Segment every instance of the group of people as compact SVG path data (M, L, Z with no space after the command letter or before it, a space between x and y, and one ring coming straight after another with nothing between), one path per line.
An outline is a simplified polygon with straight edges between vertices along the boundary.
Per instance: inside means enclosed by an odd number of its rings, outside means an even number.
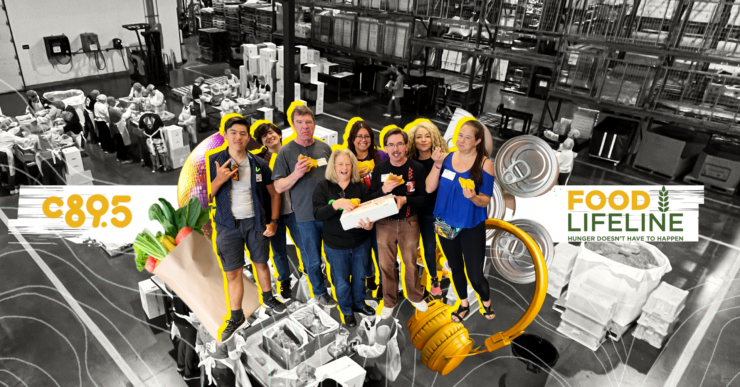
M271 123L263 123L253 131L254 140L267 149L256 155L247 151L250 135L248 122L240 116L229 118L223 127L228 146L207 160L210 171L209 195L216 205L215 222L217 251L227 275L231 316L220 340L227 342L247 321L240 307L243 291L241 277L245 262L244 246L256 271L263 307L281 314L287 309L273 294L268 265L270 245L283 301L291 298L290 270L286 248L286 228L300 253L313 298L324 307L339 306L345 325L356 326L355 313L372 317L376 311L365 303L367 289L377 289L384 302L381 318L390 318L399 302L398 282L403 281L404 294L418 311L428 310L417 266L417 250L421 242L424 248L424 262L430 277L429 293L436 297L442 294L436 268L437 235L450 266L454 287L462 304L452 315L453 321L461 321L470 312L467 297L468 280L478 294L488 319L496 317L484 273L486 208L493 194L494 170L485 147L485 127L477 121L468 121L462 126L456 139L457 151L450 153L436 126L427 120L408 131L393 129L384 136L384 151L376 145L373 130L367 122L357 121L351 128L346 149L333 151L328 145L314 139L315 117L310 108L300 105L293 110L291 118L296 139L283 145L281 131ZM361 203L389 195L395 200L398 214L373 222L366 218L354 229L344 230L340 220L342 213L351 211ZM322 263L322 242L333 289L333 297L327 289ZM473 180L476 189L462 188L458 178ZM373 252L380 272L380 284L375 283ZM401 267L396 262L400 251Z
M165 109L166 100L163 93L150 84L145 88L139 83L135 83L132 87L128 96L128 104L125 108L112 96L107 96L96 90L91 91L85 98L85 120L84 129L85 135L92 144L97 144L105 154L115 153L117 161L123 164L129 164L133 162L129 155L126 147L131 144L131 135L127 128L127 122L134 113L134 107L142 110L143 114L139 117L138 126L147 137L146 144L150 155L154 173L158 170L168 171L172 169L161 132L164 125L160 115Z

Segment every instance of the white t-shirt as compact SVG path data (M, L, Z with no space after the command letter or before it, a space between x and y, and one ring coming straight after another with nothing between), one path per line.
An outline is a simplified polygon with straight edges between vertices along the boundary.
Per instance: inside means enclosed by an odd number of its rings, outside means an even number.
M252 194L251 179L249 159L247 156L239 165L239 180L232 180L231 191L230 193L232 213L235 219L246 219L254 217L254 212Z
M561 173L570 173L573 167L574 153L572 150L563 150L556 153L559 164Z

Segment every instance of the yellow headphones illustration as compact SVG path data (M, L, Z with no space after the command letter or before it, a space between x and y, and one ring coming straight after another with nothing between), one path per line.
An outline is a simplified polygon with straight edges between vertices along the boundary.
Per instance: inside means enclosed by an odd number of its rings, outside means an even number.
M417 313L407 322L407 327L411 333L412 345L421 351L421 362L430 369L443 375L447 374L457 367L466 357L486 352L492 352L510 344L512 340L524 333L524 329L535 319L544 301L547 289L547 267L543 256L538 246L526 232L507 222L496 219L487 219L486 224L486 229L498 229L507 231L515 236L523 242L533 260L535 270L536 284L533 298L523 316L510 328L503 332L497 333L487 338L484 343L486 348L482 350L473 349L474 342L469 337L467 329L460 323L453 323L450 317L449 306L438 300L431 302L427 312Z

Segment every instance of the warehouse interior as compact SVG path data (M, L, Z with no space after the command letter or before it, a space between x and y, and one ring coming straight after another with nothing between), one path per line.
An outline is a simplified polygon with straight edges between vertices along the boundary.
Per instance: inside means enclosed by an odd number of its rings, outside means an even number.
M468 112L486 125L495 143L492 158L508 140L525 134L539 137L555 149L571 131L577 155L567 185L704 186L704 201L699 210L699 242L650 243L668 259L671 269L658 280L688 293L665 334L655 340L636 333L642 324L636 320L624 328L604 327L594 343L564 332L566 300L549 292L536 319L525 331L540 338L534 361L511 346L468 358L446 376L426 368L410 341L406 324L416 313L410 302L402 302L393 316L399 321L400 370L393 379L363 377L358 385L377 386L739 386L736 354L740 259L740 72L740 4L722 0L286 0L267 2L228 0L144 0L131 5L109 0L94 2L37 0L33 3L4 0L0 32L0 114L22 123L28 104L26 90L45 95L81 89L83 98L94 89L117 99L128 95L134 83L153 84L165 96L164 110L176 118L183 109L182 97L199 77L209 85L221 84L225 69L240 77L261 75L272 91L228 104L207 104L207 127L189 142L199 144L216 135L227 106L252 121L269 119L281 129L290 128L285 113L290 101L302 100L315 112L317 126L338 133L339 142L349 121L358 116L372 126L376 139L389 124L404 128L418 118L429 119L445 136L457 110ZM183 380L177 365L177 340L170 337L171 323L165 315L149 318L142 305L140 284L153 276L135 270L132 251L111 253L97 245L13 233L8 220L20 218L18 188L28 185L73 185L71 176L55 164L45 167L11 153L17 168L13 176L4 167L0 187L0 336L0 386L208 386L205 371L197 380ZM81 146L87 185L179 185L181 166L157 171L136 141L127 147L132 163L124 165L94 143ZM535 293L535 283L513 284L488 263L485 267L497 316L492 322L475 313L463 322L477 348L489 335L506 330L521 317ZM385 117L390 96L384 86L392 78L391 65L401 66L408 75L399 118ZM296 381L261 377L247 367L251 386L304 386ZM247 329L246 335L259 335L270 319ZM269 71L250 71L258 61L272 62ZM294 268L300 265L293 246L288 252ZM450 280L442 280L444 298L450 293ZM82 35L95 32L92 49ZM282 53L295 50L294 64ZM325 311L340 322L337 308ZM0 151L0 165L9 163ZM354 358L363 369L370 365Z

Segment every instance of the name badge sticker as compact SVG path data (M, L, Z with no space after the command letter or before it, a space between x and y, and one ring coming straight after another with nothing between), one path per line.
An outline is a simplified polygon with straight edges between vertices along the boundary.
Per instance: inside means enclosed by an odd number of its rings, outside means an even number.
M456 174L455 172L449 169L447 169L443 172L442 176L447 179L449 180L453 180Z
M382 174L381 177L381 182L385 182L388 178L390 174Z
M322 159L318 159L317 162L318 167L326 166L327 165L327 161L326 158L320 158Z
M262 174L256 174L256 182L262 182Z

